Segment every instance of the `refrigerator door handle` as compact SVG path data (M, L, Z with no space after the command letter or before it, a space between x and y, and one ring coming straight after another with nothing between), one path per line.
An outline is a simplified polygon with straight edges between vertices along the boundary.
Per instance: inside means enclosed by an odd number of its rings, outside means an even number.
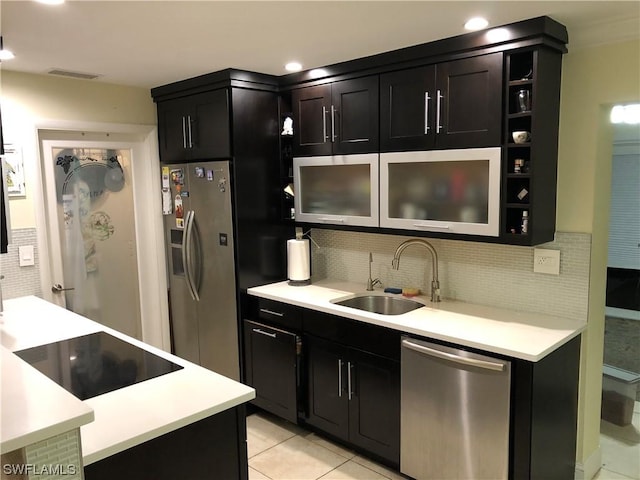
M185 280L189 293L193 300L195 300L188 272L189 268L187 253L187 247L188 241L187 234L188 230L186 227L190 219L191 211L187 211L185 221L185 231L183 232L181 250L182 261Z
M201 243L199 230L195 218L195 211L192 211L191 220L191 237L190 250L193 245L192 255L195 256L195 264L196 270L192 274L192 283L196 297L199 301L199 293L201 284L203 263Z
M183 238L182 252L184 269L186 282L191 296L194 301L199 301L199 296L191 268L192 264L193 254L192 246L193 244L192 240L194 221L194 212L190 210L187 213L185 221L185 232Z

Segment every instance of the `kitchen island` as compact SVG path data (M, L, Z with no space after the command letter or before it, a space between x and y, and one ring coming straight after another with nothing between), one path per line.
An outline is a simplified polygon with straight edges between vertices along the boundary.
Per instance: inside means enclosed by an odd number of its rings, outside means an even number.
M10 357L8 362L3 361L3 411L2 452L19 449L63 430L80 427L82 462L86 479L115 478L220 478L247 478L246 433L244 403L255 397L253 389L94 322L36 297L24 297L4 302L3 322L0 326L3 357ZM176 365L180 369L81 401L10 353L95 333L103 332ZM45 385L75 409L72 421L51 410L49 420L40 416L36 436L30 431L33 421L31 409L20 412L21 402L28 402L41 397L42 390L30 388L26 378L34 378ZM12 420L18 433L6 438L5 414L13 410L19 416ZM5 398L5 381L10 382L13 389L10 397ZM5 370L14 369L10 376L5 375ZM15 392L19 383L23 390Z

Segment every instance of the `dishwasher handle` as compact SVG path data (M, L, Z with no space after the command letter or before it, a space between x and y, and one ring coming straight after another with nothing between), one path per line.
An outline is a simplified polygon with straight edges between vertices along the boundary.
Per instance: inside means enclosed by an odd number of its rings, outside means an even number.
M494 362L459 356L457 355L427 347L413 342L407 339L402 339L402 347L412 350L416 352L452 362L469 366L472 366L495 371L505 371L505 363Z

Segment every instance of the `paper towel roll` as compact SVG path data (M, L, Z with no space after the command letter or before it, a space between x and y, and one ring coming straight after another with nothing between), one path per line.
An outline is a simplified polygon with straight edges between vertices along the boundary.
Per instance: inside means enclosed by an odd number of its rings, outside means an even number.
M310 283L310 256L309 239L291 239L287 241L288 278L291 284L299 284L301 285Z

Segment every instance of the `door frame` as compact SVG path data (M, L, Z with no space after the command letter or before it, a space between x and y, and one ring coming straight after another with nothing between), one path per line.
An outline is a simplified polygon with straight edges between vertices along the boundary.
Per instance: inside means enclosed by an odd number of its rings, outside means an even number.
M34 189L34 200L36 223L37 246L42 260L40 266L40 281L44 300L53 301L51 289L53 271L51 267L52 255L47 237L47 222L46 197L44 189L43 153L41 149L41 140L51 140L51 133L58 131L98 134L122 134L130 136L139 144L143 155L141 161L131 161L138 273L140 286L139 290L142 338L144 342L166 351L170 351L170 338L167 287L167 276L161 202L159 191L159 177L160 167L157 134L157 127L153 125L141 125L49 120L42 120L35 124L34 138L38 160L36 164L38 185L42 188Z

